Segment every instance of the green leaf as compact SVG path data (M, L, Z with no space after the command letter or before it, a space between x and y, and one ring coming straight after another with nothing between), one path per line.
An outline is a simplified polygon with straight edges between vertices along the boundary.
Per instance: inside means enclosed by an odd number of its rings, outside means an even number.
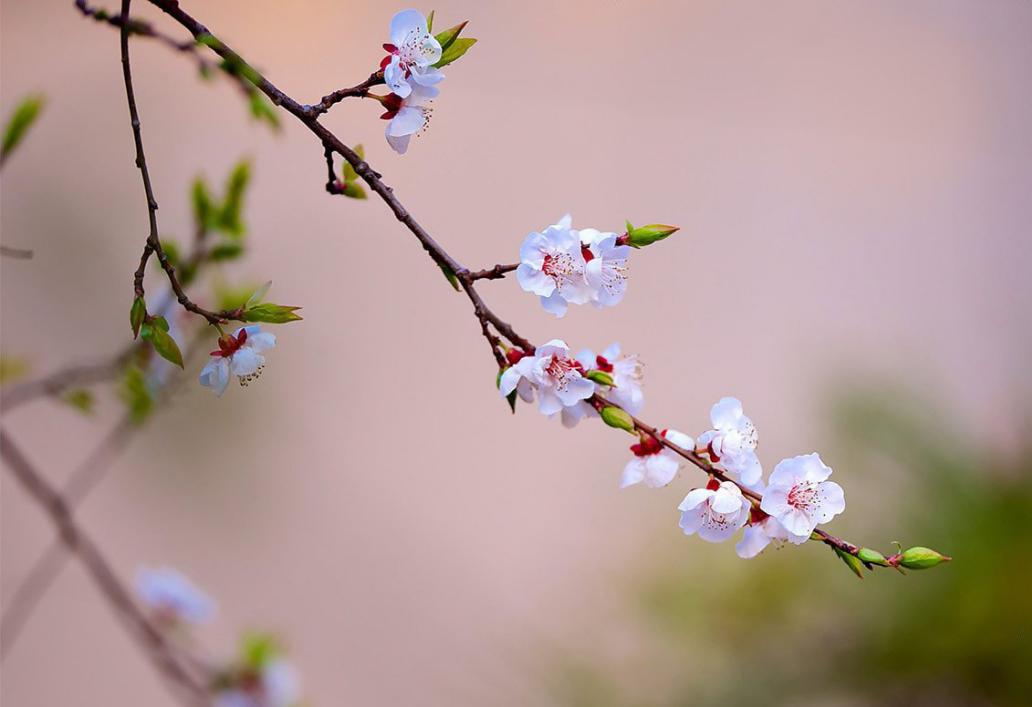
M869 564L883 566L887 567L890 566L884 555L877 551L866 547L861 547L858 552L858 558L863 562Z
M468 21L463 22L439 33L435 37L441 46L442 50L442 59L444 51L445 53L451 45L456 41L461 33L468 23Z
M302 318L294 312L302 307L280 305L269 303L262 303L246 309L243 313L243 320L251 322L284 323L301 320Z
M263 93L256 89L250 92L249 99L249 107L252 117L258 121L267 123L273 130L277 131L281 128L279 117L275 107Z
M244 233L246 228L241 215L245 193L251 179L250 164L248 160L241 160L234 167L227 179L225 197L218 215L216 227L233 237L240 238Z
M863 579L863 565L860 559L853 555L836 548L832 548L847 566L858 578Z
M206 230L214 225L216 209L215 202L203 177L197 176L192 185L191 193L195 225L198 230Z
M458 38L451 43L447 50L442 53L442 57L434 66L437 68L442 68L462 57L477 41L477 39L471 38Z
M458 281L456 274L446 265L442 263L438 263L439 266L447 280L456 291L461 291L461 287Z
M154 400L150 393L143 373L137 365L131 365L126 368L122 383L119 389L119 395L127 407L131 420L137 424L144 422L154 408Z
M86 389L74 389L66 392L61 398L62 401L85 414L91 414L93 410L94 397L92 392Z
M366 199L368 198L366 190L362 185L355 182L346 182L343 189L342 194L347 197L357 199Z
M346 185L356 181L359 178L352 165L345 160L343 163L342 177ZM353 151L358 155L360 159L364 160L365 158L364 148L360 143L354 146Z
M434 20L435 10L431 10L427 17L427 31L432 33L433 22Z
M219 262L232 260L238 258L244 251L243 244L230 242L217 245L209 252L208 257L211 261Z
M147 315L146 308L146 304L143 298L138 296L134 300L131 307L130 316L130 322L133 333L134 339L138 337L142 325Z
M44 105L44 98L38 94L24 98L16 107L8 121L4 131L2 143L0 147L0 161L5 160L22 140L43 109Z
M23 358L7 356L0 356L0 386L5 385L26 376L29 372L31 367L28 361Z
M261 302L268 292L272 284L272 280L267 281L261 286L254 291L246 301L244 305L244 309L249 309Z
M249 632L243 636L241 643L241 661L248 667L256 671L260 672L263 667L282 654L282 649L275 637L265 633Z
M230 311L243 308L249 298L254 290L254 285L243 285L235 286L217 282L214 286L214 292L216 299L218 309Z
M168 324L162 317L156 317L150 322L145 322L141 328L141 337L152 345L154 349L161 357L182 368L184 367L182 355L177 343L167 332Z

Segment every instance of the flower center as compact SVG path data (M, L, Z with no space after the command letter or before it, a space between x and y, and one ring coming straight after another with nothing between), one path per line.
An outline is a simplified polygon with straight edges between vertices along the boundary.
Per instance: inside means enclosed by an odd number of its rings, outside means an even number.
M819 495L818 484L804 481L799 483L792 487L787 496L787 501L792 507L805 512L810 510L815 506Z
M218 341L219 350L210 352L210 356L216 356L226 358L230 358L243 346L247 339L247 333L246 329L241 329L237 336L228 335L224 337L220 337Z
M579 362L554 353L551 359L545 369L546 374L555 380L557 389L561 390L565 390L570 379L583 372L583 368Z

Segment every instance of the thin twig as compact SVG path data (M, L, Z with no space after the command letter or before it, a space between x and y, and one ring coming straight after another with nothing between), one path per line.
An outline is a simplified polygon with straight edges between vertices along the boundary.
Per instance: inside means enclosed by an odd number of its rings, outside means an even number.
M514 271L519 267L517 262L512 264L497 264L491 268L478 271L472 271L467 273L464 277L471 282L483 279L491 280L504 278L509 273Z
M384 84L384 79L382 71L377 71L363 82L353 87L340 89L323 97L319 103L303 106L305 112L310 118L315 118L329 111L331 107L349 97L363 98L368 96L368 90L375 86Z
M34 256L34 251L30 249L23 249L0 245L0 255L17 259L28 260L32 259Z

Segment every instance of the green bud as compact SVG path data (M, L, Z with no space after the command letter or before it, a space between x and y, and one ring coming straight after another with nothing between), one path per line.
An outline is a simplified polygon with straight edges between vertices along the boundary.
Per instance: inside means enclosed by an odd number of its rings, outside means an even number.
M860 560L865 563L887 567L889 564L884 556L878 551L868 548L860 548L857 555Z
M610 374L600 370L591 370L586 373L586 377L590 380L598 384L613 387L615 384L613 379Z
M143 297L136 297L131 307L130 318L130 322L134 337L134 339L139 335L140 329L146 317L146 305Z
M863 564L859 558L849 553L843 551L837 548L833 548L835 552L849 568L858 578L863 579Z
M635 248L639 248L650 245L656 242L664 239L679 230L679 227L660 224L651 224L639 227L633 227L628 221L627 226L627 244Z
M271 303L259 303L244 310L242 317L245 321L252 322L260 322L280 324L294 321L298 321L303 318L295 313L301 307L280 305Z
M608 426L625 430L633 433L635 428L633 420L629 414L621 408L614 406L606 406L600 412L602 419Z
M924 569L933 567L942 563L950 561L952 558L941 554L934 550L923 547L913 547L902 552L899 557L899 565L908 569Z

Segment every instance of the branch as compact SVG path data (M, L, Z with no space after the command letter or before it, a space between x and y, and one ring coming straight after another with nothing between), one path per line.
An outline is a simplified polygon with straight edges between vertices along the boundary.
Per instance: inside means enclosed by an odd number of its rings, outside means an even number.
M497 264L491 268L478 271L474 271L467 273L464 277L471 282L483 279L491 280L504 278L505 275L516 270L519 264L515 263L512 264Z
M207 704L209 677L187 667L176 648L135 603L129 591L119 579L92 539L76 524L65 501L40 475L22 451L5 431L0 428L0 455L21 485L49 516L66 548L80 559L97 587L157 668L176 689L178 694L191 704Z
M349 97L358 97L363 98L368 96L368 89L385 83L382 71L377 71L363 82L353 87L340 89L323 97L319 103L303 107L306 114L311 118L315 118L329 111L331 107Z
M32 259L34 256L34 251L30 249L23 249L0 245L0 255L17 259L28 260Z

